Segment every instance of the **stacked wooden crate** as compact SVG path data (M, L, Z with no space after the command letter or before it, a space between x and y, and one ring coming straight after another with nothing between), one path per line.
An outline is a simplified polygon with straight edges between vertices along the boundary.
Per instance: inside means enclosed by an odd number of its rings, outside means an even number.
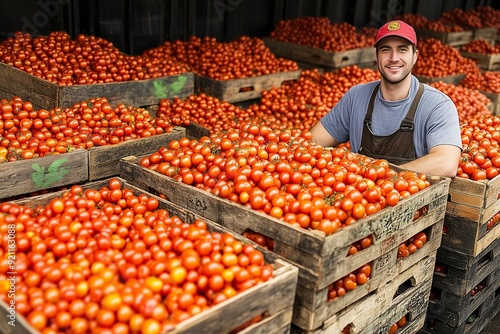
M475 181L459 178L453 179L450 186L450 198L447 206L443 232L442 244L437 253L437 262L433 282L433 288L425 326L422 332L429 333L479 333L500 310L499 278L500 272L500 224L497 223L500 210L500 203L498 199L500 191L500 177L491 180Z
M410 320L408 327L420 328L423 323L431 286L432 270L435 260L435 255L441 241L443 221L450 180L436 177L431 178L431 186L392 207L388 207L328 236L313 230L302 229L194 187L184 184L150 169L139 166L140 157L128 157L121 160L121 176L130 182L136 182L150 191L164 195L176 204L222 225L239 234L251 230L273 239L275 253L290 261L299 268L298 286L294 306L293 324L305 332L336 332L348 327L356 327L356 331L368 333L374 331L388 331L389 327L408 312ZM373 267L369 281L341 297L328 300L328 288L336 281L368 263ZM398 249L400 244L422 231L428 235L428 242L415 253L405 258L398 257ZM368 236L373 237L373 245L355 254L346 256L352 244ZM414 221L415 213L423 207L428 212ZM395 292L409 284L403 293L395 298Z

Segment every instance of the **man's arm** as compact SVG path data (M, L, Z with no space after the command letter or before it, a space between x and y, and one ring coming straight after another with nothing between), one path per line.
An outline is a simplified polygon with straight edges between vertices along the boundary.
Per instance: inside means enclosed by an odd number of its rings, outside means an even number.
M405 164L399 166L399 167L417 172L431 175L435 175L447 177L454 177L456 176L461 154L461 149L452 145L439 145L432 148L427 155Z
M339 143L332 137L321 123L322 122L319 122L313 126L310 130L312 134L312 141L324 147L334 147L341 143Z

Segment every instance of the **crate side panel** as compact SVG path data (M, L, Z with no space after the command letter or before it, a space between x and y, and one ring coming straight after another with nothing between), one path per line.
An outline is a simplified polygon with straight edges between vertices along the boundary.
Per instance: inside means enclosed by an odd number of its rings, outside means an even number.
M93 181L95 180L118 175L120 174L120 159L127 156L142 154L140 155L152 153L163 146L167 147L169 142L173 140L185 137L185 129L181 127L175 127L172 132L153 136L145 138L136 139L127 141L114 145L110 145L98 147L94 147L89 150L89 180Z
M33 193L43 190L83 182L88 180L88 173L89 163L87 150L78 150L58 155L54 155L38 158L0 164L0 179L5 181L0 183L0 198L7 198L19 195Z
M114 104L123 103L127 105L142 107L158 104L161 99L173 98L175 97L184 98L194 93L194 73L187 72L178 75L161 77L150 79L107 83L99 84L66 86L62 87L60 97L59 106L64 107L69 107L76 103L89 98L105 96L110 104Z
M52 109L57 106L60 90L58 85L37 77L14 67L0 62L0 89L8 94L21 97L23 100L32 102L36 108Z

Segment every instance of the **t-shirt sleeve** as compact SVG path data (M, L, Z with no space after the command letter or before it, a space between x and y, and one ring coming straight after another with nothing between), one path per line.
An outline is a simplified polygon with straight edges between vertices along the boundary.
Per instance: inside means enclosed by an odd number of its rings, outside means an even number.
M327 131L337 142L342 143L349 141L350 123L350 118L352 114L353 88L351 88L326 115L322 117L320 121Z
M438 145L453 145L462 148L459 119L457 109L454 103L449 97L445 96L444 98L440 98L439 101L435 101L435 107L430 112L429 118L426 125L426 135L427 151Z

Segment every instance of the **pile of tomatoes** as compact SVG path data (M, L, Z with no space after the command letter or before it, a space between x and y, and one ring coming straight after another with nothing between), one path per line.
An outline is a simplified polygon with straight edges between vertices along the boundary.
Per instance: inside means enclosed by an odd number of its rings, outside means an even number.
M242 36L237 39L227 42L219 42L213 37L205 37L202 39L193 35L186 41L177 40L172 42L167 41L163 45L147 50L142 54L148 58L159 60L173 56L178 61L188 66L197 74L220 81L265 75L280 72L290 71L299 69L298 64L294 61L287 59L276 57L264 43L262 39L256 37Z
M319 73L319 70L303 70L299 79L291 82L286 82L278 88L274 88L263 92L259 104L253 105L249 107L257 117L262 118L271 117L270 121L277 121L275 127L288 128L296 128L304 130L308 130L323 116L334 107L343 95L352 87L357 84L364 83L376 80L380 78L379 72L366 68L361 68L354 65L349 66L330 72Z
M296 226L321 230L327 235L334 233L338 228L352 224L358 220L379 211L387 205L396 205L400 200L431 185L424 175L406 171L397 172L390 168L387 161L373 159L353 153L343 148L328 150L311 142L311 133L298 130L280 130L245 122L240 128L194 140L183 138L169 142L168 146L141 158L140 165L188 184L256 210Z
M350 291L356 289L359 285L363 285L369 280L371 276L372 268L371 263L362 266L356 270L350 273L344 277L336 281L328 286L328 293L327 297L329 301L343 296Z
M480 91L498 94L500 94L500 73L493 71L486 71L482 72L478 71L469 73L459 85L466 87L470 89L476 89Z
M125 55L109 41L99 37L80 34L74 39L66 32L55 31L46 36L32 37L28 34L18 32L11 38L5 40L0 43L0 61L43 79L62 85L77 85L126 81L147 79L162 76L169 76L191 71L188 65L178 62L172 57L164 57L160 59L150 57Z
M402 318L392 325L391 326L388 332L388 334L396 334L399 329L404 327L407 323L407 320L406 315L402 317Z
M473 40L465 45L461 46L460 50L465 52L483 54L495 54L500 53L500 48L497 44L496 46L492 45L489 41L481 39L477 39L479 40Z
M153 135L171 132L175 128L168 120L161 118L153 118L146 109L126 105L121 103L112 108L105 97L95 98L80 102L68 108L55 108L50 110L34 108L33 103L14 96L11 100L1 99L0 104L0 163L64 153L78 148L89 149L95 146L110 145L133 139L145 138Z
M359 48L372 47L375 41L375 35L366 35L357 31L355 26L346 22L340 23L331 23L328 17L302 17L298 18L279 21L270 35L272 39L318 48L333 52L339 52Z
M419 38L418 43L419 57L414 67L413 72L415 75L433 78L438 78L467 73L474 73L479 70L474 60L463 57L457 49L450 45L444 44L436 38ZM447 64L447 66L443 66L440 64Z
M463 86L459 86L438 81L429 85L445 93L453 101L457 109L459 120L461 124L472 118L485 115L491 115L491 111L488 107L490 100L483 94L475 89L470 89Z
M240 123L251 118L251 113L226 101L220 100L218 98L201 93L202 94L192 95L185 99L176 98L172 99L164 99L159 102L157 117L162 119L166 119L174 125L187 126L193 122L208 129L210 133L217 133L239 127Z
M145 194L136 194L122 184L121 180L112 178L100 189L85 189L76 185L59 197L52 198L47 205L31 208L7 202L0 204L0 230L1 242L0 281L1 299L9 305L11 298L7 296L11 288L7 279L11 271L16 271L15 296L16 313L24 317L33 328L45 334L64 332L79 334L100 332L158 334L172 329L177 324L237 294L273 277L273 267L266 263L262 252L226 233L208 232L205 221L197 220L190 224L160 208L158 200ZM9 263L7 254L11 254L9 246L9 234L16 234L15 269Z
M400 258L404 258L414 253L419 249L423 247L423 246L427 241L427 234L424 232L419 232L414 236L402 243L398 248L398 257Z
M457 172L457 176L463 178L468 178L474 180L479 180L492 179L498 175L500 171L500 158L499 151L500 129L500 116L492 115L487 116L482 116L474 118L462 123L461 128L462 141L463 151Z

